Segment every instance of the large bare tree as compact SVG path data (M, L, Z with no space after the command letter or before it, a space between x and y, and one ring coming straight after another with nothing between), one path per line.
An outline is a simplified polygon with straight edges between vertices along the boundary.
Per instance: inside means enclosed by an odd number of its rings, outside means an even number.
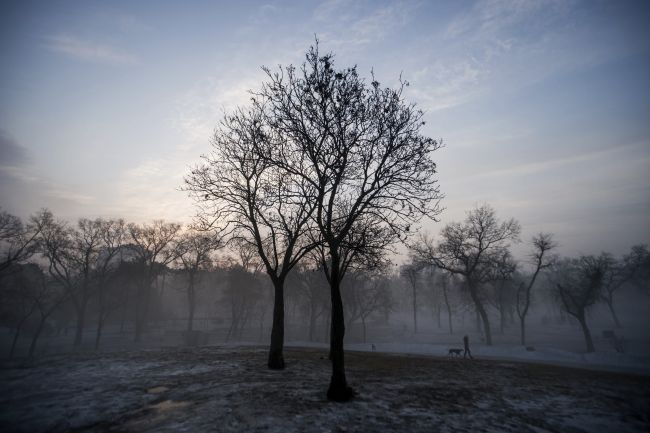
M439 211L438 203L440 198L432 152L441 147L439 142L421 134L424 113L405 101L403 93L407 83L402 81L396 88L384 88L373 78L370 84L359 77L356 67L334 70L332 54L320 54L317 44L307 52L306 60L300 68L290 66L276 71L266 70L268 79L254 96L254 104L264 112L266 122L283 138L272 148L260 153L284 174L305 181L310 187L310 201L315 204L313 221L322 245L324 270L329 284L332 307L331 341L332 375L327 395L330 400L345 401L355 394L348 385L345 374L343 342L345 333L341 283L351 263L361 260L368 251L372 255L412 233L411 227L424 216L435 217Z
M199 207L198 217L204 227L220 227L235 242L248 245L257 252L274 288L273 320L268 360L268 367L272 369L283 369L285 365L283 354L284 340L284 288L287 277L296 264L315 246L311 236L307 236L315 203L311 198L313 189L304 179L281 170L263 157L286 139L265 117L263 107L255 105L248 110L240 109L233 114L226 115L214 134L211 153L203 156L204 163L194 168L185 180L187 189L195 199ZM298 155L285 155L288 161L299 161Z
M485 297L481 290L485 283L493 280L495 267L498 266L511 241L517 241L520 231L520 224L515 220L498 221L494 208L488 205L482 205L468 212L464 223L452 222L443 228L440 235L440 240L437 245L431 238L424 236L411 247L412 252L419 261L436 266L453 274L461 275L465 278L468 290L475 308L482 320L485 332L486 344L492 345L491 329L485 305Z

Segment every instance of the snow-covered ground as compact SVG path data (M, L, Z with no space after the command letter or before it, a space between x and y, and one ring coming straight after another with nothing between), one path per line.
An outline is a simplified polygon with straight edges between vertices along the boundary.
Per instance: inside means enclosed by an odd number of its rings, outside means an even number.
M446 356L446 347L432 346L426 348L428 356L349 351L346 358L348 380L360 395L350 403L331 403L324 398L331 368L324 349L318 348L287 348L287 370L271 371L265 368L266 350L262 347L240 346L213 346L201 348L175 348L105 353L81 353L49 356L35 360L35 364L5 363L0 370L0 431L12 432L118 432L335 432L418 431L465 432L644 432L650 430L650 376L617 373L488 359L487 348L474 348L475 360L452 359ZM404 345L384 346L379 344L377 350L418 352L426 349ZM368 350L368 344L357 348Z

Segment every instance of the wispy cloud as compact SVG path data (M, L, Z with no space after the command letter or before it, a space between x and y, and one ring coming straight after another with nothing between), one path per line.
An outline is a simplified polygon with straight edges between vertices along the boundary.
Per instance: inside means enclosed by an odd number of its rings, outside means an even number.
M61 34L50 36L46 38L46 47L53 52L61 53L74 58L87 61L110 64L132 64L138 62L134 55L111 46L81 39L74 36Z
M11 167L20 166L29 161L29 156L26 148L20 145L4 130L0 129L0 166L5 167Z
M313 17L317 22L334 23L333 28L329 28L319 35L328 46L337 50L353 47L357 47L380 41L392 31L407 24L411 15L418 8L416 3L395 2L382 7L376 7L371 2L370 7L362 2L339 0L331 0L320 5L314 12Z
M604 160L608 160L614 157L614 155L627 154L633 150L646 148L650 144L646 141L641 141L619 146L596 150L591 152L537 162L526 163L507 168L477 173L469 179L500 177L515 177L528 175L545 172L555 168L577 164L589 161Z

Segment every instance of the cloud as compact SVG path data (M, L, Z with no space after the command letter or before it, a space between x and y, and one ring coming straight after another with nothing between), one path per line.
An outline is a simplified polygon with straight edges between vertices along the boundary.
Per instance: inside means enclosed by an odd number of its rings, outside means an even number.
M83 40L73 36L67 35L54 35L46 38L46 47L53 52L61 53L74 58L86 61L101 63L118 65L123 64L133 64L138 61L133 55L111 46Z
M0 129L0 166L5 167L15 167L24 165L29 161L29 157L27 149L15 142L15 140L4 130Z
M328 46L340 51L353 47L357 47L380 41L391 32L406 25L417 8L417 4L401 2L395 2L383 7L376 7L373 3L367 4L359 2L340 0L332 0L319 5L313 13L313 17L317 22L334 23L334 27L318 34ZM372 12L368 13L369 8Z

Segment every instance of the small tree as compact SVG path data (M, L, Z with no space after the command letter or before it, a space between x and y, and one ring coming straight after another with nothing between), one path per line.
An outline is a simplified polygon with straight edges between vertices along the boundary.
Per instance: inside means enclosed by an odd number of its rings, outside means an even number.
M185 289L188 299L188 325L187 330L191 332L193 329L193 325L196 302L196 285L199 271L209 269L212 264L211 254L225 245L220 234L189 230L181 234L175 246L175 256L187 277L187 285Z
M22 223L21 219L4 211L0 211L0 278L12 264L23 262L29 258L37 251L37 238L39 234L37 227L32 224L26 226Z
M491 285L494 290L492 295L489 299L499 313L499 330L502 335L505 330L506 315L514 306L515 295L513 286L514 284L513 278L517 268L517 264L512 257L508 250L504 250L494 263L492 272Z
M137 262L143 269L137 291L136 298L135 341L140 343L148 320L151 297L152 287L159 274L175 257L174 242L181 228L180 224L172 223L167 223L161 220L156 220L151 224L145 224L139 225L132 223L127 226L129 239L133 243L131 250Z
M121 295L122 287L116 288L111 286L110 282L115 280L115 275L120 265L124 260L123 255L125 248L124 244L127 234L126 224L124 220L118 219L116 220L100 220L100 235L102 240L102 244L95 273L96 278L98 303L97 322L97 327L95 339L95 349L99 348L100 341L104 325L110 313L119 306L123 299Z
M540 272L541 271L551 266L553 262L548 252L557 246L552 239L552 235L548 233L540 233L532 238L533 250L529 256L534 266L534 272L527 283L523 282L518 286L516 294L517 298L516 307L520 322L520 330L521 344L526 346L525 322L530 306L532 298L532 289Z
M418 285L422 268L414 263L403 265L400 271L402 276L407 282L411 292L412 310L413 324L414 334L418 333L417 332L417 319L418 301L417 297L418 291Z
M650 252L647 245L641 244L632 247L630 253L624 256L623 260L627 269L631 276L631 283L645 290L645 294L650 294Z
M567 259L560 261L553 266L552 277L554 294L562 309L567 313L577 319L583 332L586 344L587 352L594 352L595 350L590 331L588 327L586 317L588 309L599 301L600 297L603 279L607 266L605 257L582 256L577 259Z
M421 238L419 242L411 246L412 252L418 261L438 267L451 273L463 276L473 303L483 323L487 344L492 345L491 331L488 316L484 304L484 295L481 291L482 285L494 279L494 269L508 247L510 241L516 241L520 232L520 225L516 220L512 219L502 222L497 219L495 210L487 204L469 211L463 223L449 223L441 232L441 240L436 246L432 239L425 236Z

